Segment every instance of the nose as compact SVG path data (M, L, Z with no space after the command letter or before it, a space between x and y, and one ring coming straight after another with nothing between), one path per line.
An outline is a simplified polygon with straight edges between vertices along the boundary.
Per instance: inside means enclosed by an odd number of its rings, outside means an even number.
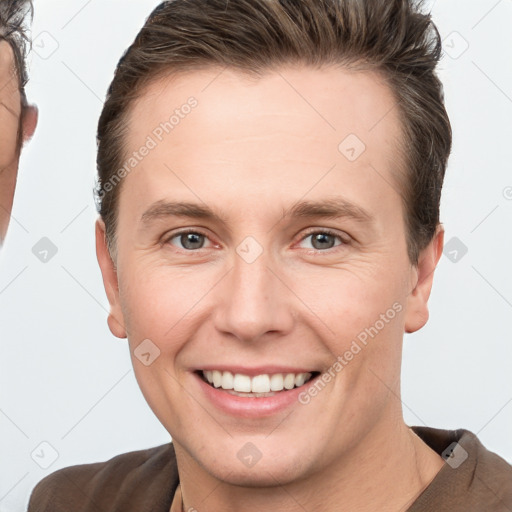
M229 334L244 342L254 342L272 333L274 337L288 333L292 330L294 321L293 308L293 295L286 280L263 253L256 261L249 263L236 254L233 268L222 281L222 286L218 287L215 305L214 324L219 331L225 334Z

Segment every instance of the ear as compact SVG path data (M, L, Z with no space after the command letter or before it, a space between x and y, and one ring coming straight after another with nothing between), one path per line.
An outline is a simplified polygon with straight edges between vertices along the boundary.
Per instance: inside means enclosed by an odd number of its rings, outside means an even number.
M428 304L433 282L434 272L442 254L444 242L444 227L440 224L438 224L435 235L427 247L421 251L419 256L416 270L417 278L415 286L408 296L407 301L405 321L405 332L412 333L422 328L427 322L429 317Z
M119 291L117 273L115 266L108 249L105 232L105 224L101 218L96 221L96 252L98 261L101 271L105 290L110 306L110 312L108 318L108 325L113 335L119 338L125 338L127 337L124 319L119 298Z
M30 105L25 107L22 114L22 124L23 142L30 140L34 133L38 122L38 108L34 105Z

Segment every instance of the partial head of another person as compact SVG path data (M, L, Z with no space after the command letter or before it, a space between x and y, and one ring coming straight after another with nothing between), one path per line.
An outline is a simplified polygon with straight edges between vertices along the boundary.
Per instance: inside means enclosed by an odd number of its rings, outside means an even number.
M28 0L1 0L0 5L0 246L6 235L11 213L17 177L19 160L23 143L33 135L37 122L37 110L35 106L29 104L24 90L28 80L26 61L28 43L27 24L32 18L32 2Z

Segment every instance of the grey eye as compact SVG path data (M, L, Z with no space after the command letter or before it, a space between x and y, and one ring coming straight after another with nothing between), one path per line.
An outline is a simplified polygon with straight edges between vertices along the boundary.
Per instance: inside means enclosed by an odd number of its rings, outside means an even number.
M335 236L325 233L318 233L313 235L312 236L312 244L315 249L328 249L334 247L335 243Z
M202 247L204 243L204 235L197 233L187 233L180 236L180 241L185 249L191 250L198 249Z
M206 236L198 232L189 231L191 232L187 232L177 233L167 241L173 245L177 243L172 241L179 240L178 244L178 248L183 248L183 249L191 251L203 248L205 241L207 238Z
M301 242L304 243L305 240L311 240L311 245L313 249L321 251L330 249L334 247L343 243L342 239L339 235L325 231L316 231L310 233L303 238ZM340 241L336 244L336 239Z

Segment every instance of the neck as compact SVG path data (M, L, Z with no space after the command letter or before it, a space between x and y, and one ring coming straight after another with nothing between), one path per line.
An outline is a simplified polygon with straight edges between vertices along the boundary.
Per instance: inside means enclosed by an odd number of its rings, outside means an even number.
M389 512L408 509L444 465L442 458L425 444L402 420L394 429L393 434L389 436L389 429L374 429L349 453L337 458L334 464L322 467L317 473L305 475L302 480L280 485L277 474L275 479L276 485L272 487L241 487L217 479L192 461L181 445L175 443L183 502L183 510L202 510L210 512L219 512L227 510L243 510L247 512L256 512L262 510L279 510L285 512L302 512L306 510L322 510L326 512L340 512L357 510L361 512Z

